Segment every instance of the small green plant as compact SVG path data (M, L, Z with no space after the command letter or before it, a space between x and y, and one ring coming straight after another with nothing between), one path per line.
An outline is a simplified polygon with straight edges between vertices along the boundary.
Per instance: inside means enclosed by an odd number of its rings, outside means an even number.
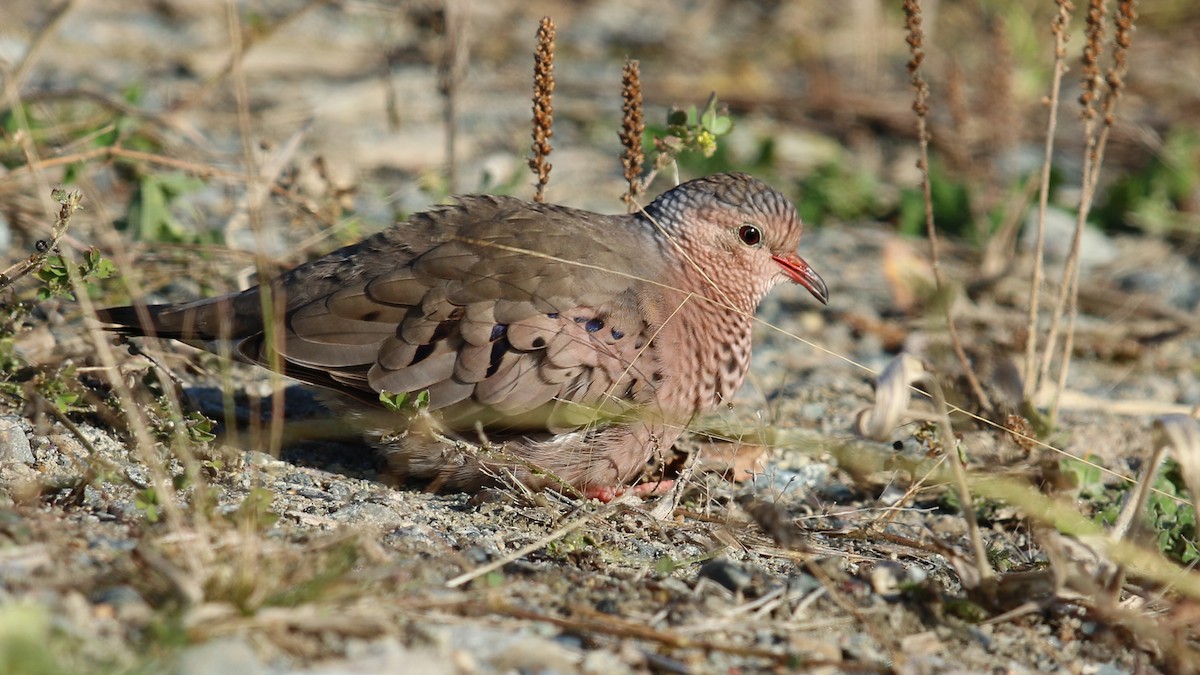
M1097 460L1094 456L1089 454L1082 461L1072 458L1066 458L1060 462L1060 471L1064 476L1068 476L1077 490L1078 496L1093 502L1105 499L1105 495L1110 489L1103 483L1104 473L1096 462ZM1113 519L1115 523L1115 513Z
M207 443L216 439L216 435L213 431L215 422L197 411L193 411L186 415L185 422L189 439L194 443L201 444Z
M404 392L398 393L389 392L385 390L380 392L379 397L379 401L388 411L395 412L407 411L414 412L422 410L428 407L429 401L429 394L428 390L422 391L411 397L409 393Z
M148 522L156 523L160 520L162 505L161 500L156 489L152 487L147 487L136 494L134 500L135 508L142 512Z
M1159 151L1143 170L1121 177L1107 190L1106 197L1093 212L1102 227L1108 230L1127 230L1131 228L1158 235L1180 235L1200 238L1200 217L1195 200L1196 191L1200 186L1200 132L1175 130L1168 135Z
M159 173L141 172L137 180L137 188L129 204L127 215L122 224L133 233L135 240L180 243L203 243L205 238L180 223L172 208L172 203L182 195L199 190L205 184L199 179L181 172Z
M42 266L35 275L43 284L37 290L37 298L42 301L57 297L75 300L71 284L69 262L64 256L55 254L47 256ZM85 252L83 262L76 265L75 271L91 295L99 290L93 283L98 280L108 279L116 273L116 267L111 261L101 256L97 248L93 247Z
M594 550L598 543L582 531L576 530L548 544L545 549L548 556L555 558L565 558L576 552Z
M1178 463L1169 459L1164 464L1155 483L1158 492L1152 492L1147 502L1148 517L1157 536L1158 547L1163 553L1185 565L1191 564L1200 558L1200 549L1197 545L1196 513L1192 502L1183 488L1184 482Z
M1160 469L1146 503L1145 520L1155 534L1157 546L1163 554L1185 565L1200 559L1200 548L1197 544L1196 514L1186 490L1182 487L1184 483L1177 461L1167 459ZM1109 526L1117 522L1123 503L1123 495L1134 486L1125 481L1115 486L1105 486L1100 468L1067 458L1062 465L1064 473L1074 476L1080 496L1089 500L1094 505L1096 522Z
M161 393L161 386L156 377L147 376L143 382L149 390L159 394L155 402L153 420L153 428L158 438L163 441L168 441L174 436L180 424L187 440L194 445L202 445L216 439L214 428L215 422L197 411L188 412L181 418L177 417L170 400Z
M840 161L832 161L818 166L800 182L800 199L797 205L799 215L806 224L817 224L833 220L845 222L879 215L878 183L870 173L853 169Z
M279 515L271 510L274 495L270 490L260 487L256 487L251 489L236 510L230 514L230 518L236 522L249 524L254 530L261 531L267 529L278 521Z
M723 147L718 144L718 139L731 131L733 127L732 117L728 113L727 106L719 102L714 92L701 110L693 105L686 109L673 109L668 113L666 125L662 127L648 127L643 137L644 150L654 153L653 167L656 172L680 163L696 163L702 165L706 173L715 170L728 170L729 167L712 168L709 163L728 164L728 159L722 151Z
M727 106L719 102L715 93L712 93L703 110L699 111L694 105L685 110L675 109L668 114L666 134L656 140L656 149L673 158L686 150L695 151L705 157L711 157L717 148L717 138L729 133L733 127L732 117L728 113Z
M971 190L968 184L948 171L943 164L935 158L930 164L929 177L934 218L939 232L960 236L972 232ZM901 192L899 222L899 232L911 236L925 236L926 229L924 197L921 188L906 188Z

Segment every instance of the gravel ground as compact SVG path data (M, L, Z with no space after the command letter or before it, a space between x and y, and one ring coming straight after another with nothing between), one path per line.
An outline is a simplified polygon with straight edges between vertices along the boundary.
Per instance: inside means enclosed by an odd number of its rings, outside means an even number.
M934 461L925 425L904 424L883 444L857 439L854 422L875 401L874 378L901 350L919 356L969 410L940 313L907 298L928 275L927 244L898 236L892 223L849 222L810 227L801 249L830 285L832 303L817 308L802 288L780 288L763 306L749 382L732 406L700 424L768 436L769 450L741 452L753 475L736 482L700 472L663 497L601 504L510 488L478 494L431 494L390 474L367 446L326 431L326 413L310 392L182 346L141 343L149 357L119 353L119 377L144 393L155 363L173 374L183 407L216 420L218 437L195 454L172 448L173 427L153 395L138 395L150 434L162 441L149 453L102 411L56 416L46 405L0 400L0 671L43 673L91 670L209 673L749 672L796 669L824 672L1166 672L1193 669L1194 636L1174 628L1161 641L1136 620L1187 609L1158 596L1126 613L1092 600L1055 599L1012 582L990 606L971 587L966 524L944 488L918 479ZM446 139L437 72L439 4L316 3L242 8L244 22L265 28L231 69L226 3L90 1L68 11L31 64L21 92L84 101L86 90L114 100L136 83L146 123L181 167L216 169L171 204L180 227L237 250L259 244L281 265L354 238L437 200ZM687 12L647 2L533 3L468 3L470 66L458 92L458 188L532 192L522 164L528 137L528 60L536 19L549 12L559 23L557 123L550 200L614 212L624 189L616 144L621 56L639 57L653 120L671 103L701 103L712 88L736 103L732 161L750 163L762 137L775 142L774 180L787 191L823 160L851 157L878 174L880 195L914 183L903 35L893 14L869 2L852 3L845 16L797 3L695 3ZM1160 238L1094 232L1086 244L1079 337L1058 429L1046 440L1062 451L1132 476L1148 457L1155 416L1200 408L1200 255ZM110 227L128 211L129 183L111 162L97 158L78 180L86 199L63 246L98 245L151 298L184 299L235 287L253 273L252 257L214 248L130 240ZM963 288L954 309L968 350L1000 408L1017 409L1005 375L1024 347L1027 256L979 292L979 248L943 241L942 274ZM108 391L76 302L40 303L16 341L20 355L48 374L71 362L91 391ZM1018 509L990 501L981 508L983 536L1011 575L1047 569L1046 542ZM1023 448L1002 432L957 415L953 420L973 468L1024 476L1056 464L1060 456L1045 448ZM43 184L15 174L0 185L7 262L27 255L44 228ZM245 180L234 173L248 154L267 164L281 156L288 189L255 208L263 236L245 222ZM48 14L40 2L14 2L1 13L0 60L18 62ZM829 86L815 62L844 78L843 107L872 92L862 108L829 113ZM288 434L273 451L268 428L276 396L283 396ZM1143 121L1161 75L1131 93L1130 116ZM873 124L882 137L873 159L858 135ZM1029 598L1040 602L1032 612L987 622ZM1162 67L1185 72L1196 56L1187 51ZM239 119L238 82L244 81L248 119ZM85 149L46 142L50 157ZM98 302L122 302L115 283ZM1116 136L1116 158L1131 146Z

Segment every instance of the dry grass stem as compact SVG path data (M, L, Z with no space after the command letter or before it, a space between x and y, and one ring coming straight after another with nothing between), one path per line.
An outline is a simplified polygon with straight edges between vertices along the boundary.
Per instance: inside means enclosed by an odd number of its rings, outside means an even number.
M236 46L220 69L205 79L202 85L169 107L168 113L176 113L192 108L207 98L234 70L237 62L244 58L244 54L254 47L280 32L311 11L327 4L331 4L334 0L311 0L271 24L256 25L254 29L246 31L235 39ZM228 11L237 11L240 6L235 3L230 3Z
M1084 125L1085 142L1080 201L1070 249L1065 265L1041 367L1041 382L1046 380L1057 342L1057 335L1064 311L1067 318L1057 380L1049 414L1052 422L1057 419L1058 401L1065 389L1074 347L1075 329L1077 321L1082 237L1095 195L1108 137L1115 120L1115 107L1123 86L1132 29L1137 16L1133 1L1124 0L1119 4L1113 64L1102 78L1100 66L1105 40L1105 18L1107 9L1105 0L1090 0L1087 18L1086 43L1083 51L1081 109ZM1101 86L1107 87L1101 98ZM1096 107L1100 102L1099 115Z
M1058 111L1062 79L1067 70L1066 61L1066 49L1073 6L1070 0L1056 0L1058 10L1051 22L1051 31L1054 38L1054 61L1051 86L1048 102L1048 117L1045 138L1044 154L1039 191L1037 226L1033 266L1028 299L1027 336L1023 377L1024 399L1030 402L1038 390L1041 378L1037 363L1039 328L1039 308L1044 266L1045 236L1045 223L1049 197L1054 145L1058 120Z
M950 466L952 479L968 529L968 534L974 555L975 569L979 576L978 587L986 593L990 592L996 578L996 574L990 563L987 548L983 541L976 514L972 496L958 442L949 418L949 410L941 387L936 378L929 376L923 380L930 390L942 442L942 451Z
M444 18L443 52L439 67L439 91L443 98L443 125L446 133L445 144L446 180L450 193L456 193L458 189L457 153L458 117L457 113L459 88L466 72L468 61L468 52L466 6L459 0L444 0L443 8Z
M594 511L569 522L547 535L498 559L448 580L444 585L448 588L455 588L475 579L483 576L540 549L578 529L600 516L606 515L615 510L620 501L614 501Z
M244 32L237 6L231 4L227 8L226 16L229 36L232 43L228 71L235 99L244 170L244 197L232 220L248 222L253 236L257 274L262 280L274 277L274 271L266 252L269 248L262 220L262 201L267 191L259 185L274 183L275 166L256 167L255 136L252 126L250 107L251 98L244 68ZM271 368L270 381L273 394L268 439L268 452L273 457L279 457L282 444L285 416L283 391L286 383L281 373L283 361L278 349L272 349L270 353ZM268 287L261 296L265 330L265 344L276 345L276 318L282 316L283 300Z
M644 162L644 154L642 141L645 130L643 104L640 80L639 61L627 59L624 66L622 83L623 119L622 129L619 136L623 146L622 163L628 190L623 198L630 212L637 210L637 201L646 189L641 179Z
M540 203L545 201L545 191L552 165L546 161L553 149L550 140L553 135L553 95L555 84L553 73L555 41L555 25L553 19L547 16L541 20L537 34L537 42L535 50L532 119L532 156L528 161L529 167L537 178L534 200Z
M925 58L920 0L906 0L903 5L906 19L907 39L911 56L908 67L915 94L915 99L912 107L917 117L920 158L918 167L921 173L927 235L930 243L930 261L939 294L947 290L941 273L938 240L934 217L929 169L929 133L927 127L928 103L928 86L921 74L921 66ZM992 408L990 402L982 387L966 354L952 316L952 301L946 301L944 311L951 343L976 400L984 410Z
M996 576L989 563L971 498L966 472L949 418L949 409L940 385L914 356L902 354L890 362L878 379L875 407L859 412L856 431L863 437L878 441L886 441L893 429L903 421L906 416L914 416L909 407L910 393L917 384L926 384L934 405L934 418L938 424L942 438L943 454L951 467L951 477L959 497L975 556L976 569L982 586L986 588Z

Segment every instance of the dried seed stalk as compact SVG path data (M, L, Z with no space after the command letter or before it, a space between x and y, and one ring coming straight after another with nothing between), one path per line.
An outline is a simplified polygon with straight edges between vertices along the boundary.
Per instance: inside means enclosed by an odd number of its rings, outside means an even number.
M1065 59L1070 22L1074 7L1070 0L1057 0L1058 11L1051 23L1051 29L1055 43L1055 55L1053 75L1048 105L1049 109L1045 141L1044 159L1039 190L1038 219L1033 272L1030 283L1029 308L1027 319L1027 337L1024 373L1024 398L1028 401L1032 400L1038 389L1042 377L1036 366L1037 362L1040 296L1044 269L1045 221L1048 208L1049 187L1062 79L1067 70Z
M1108 136L1115 121L1115 106L1124 85L1123 78L1127 68L1127 54L1137 13L1133 0L1121 0L1118 4L1112 63L1105 76L1101 78L1099 62L1104 49L1106 0L1090 0L1087 20L1086 41L1083 57L1083 93L1080 98L1086 141L1081 195L1076 225L1048 341L1047 350L1042 363L1043 373L1047 372L1057 327L1064 308L1068 317L1055 393L1050 412L1051 421L1057 417L1058 402L1065 387L1070 365L1078 307L1078 291L1080 272L1079 258L1083 231L1093 202ZM1100 127L1097 131L1096 106L1102 82L1107 87L1100 102L1101 110Z
M919 69L924 59L921 9L919 0L905 0L903 4L906 19L907 37L911 58L907 65L915 93L913 109L917 116L920 158L917 166L921 172L925 209L927 234L930 243L931 265L939 294L944 291L945 285L941 274L937 233L933 213L928 154L929 135L927 130L928 96L928 86ZM977 402L985 409L991 409L990 401L984 392L967 357L951 314L951 303L945 303L945 314L950 340Z
M539 203L545 201L544 193L552 166L546 159L552 151L551 138L553 134L553 113L552 98L555 84L553 74L555 27L554 21L548 16L541 20L537 34L537 42L535 53L533 99L532 156L529 160L529 167L538 179L534 200Z
M627 59L623 71L622 87L623 104L622 109L624 114L622 128L619 135L624 149L622 156L624 175L628 185L628 192L623 198L631 211L636 208L635 203L644 191L645 186L641 179L644 162L644 155L642 141L645 129L642 96L640 82L639 61Z

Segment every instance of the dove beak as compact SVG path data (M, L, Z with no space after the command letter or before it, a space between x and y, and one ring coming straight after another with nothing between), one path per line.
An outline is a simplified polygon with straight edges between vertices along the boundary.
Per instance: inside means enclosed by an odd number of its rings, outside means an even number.
M791 253L784 255L772 255L773 260L781 266L785 274L793 281L803 286L818 300L823 304L827 304L829 296L827 286L818 273L813 270L805 260L795 253Z

